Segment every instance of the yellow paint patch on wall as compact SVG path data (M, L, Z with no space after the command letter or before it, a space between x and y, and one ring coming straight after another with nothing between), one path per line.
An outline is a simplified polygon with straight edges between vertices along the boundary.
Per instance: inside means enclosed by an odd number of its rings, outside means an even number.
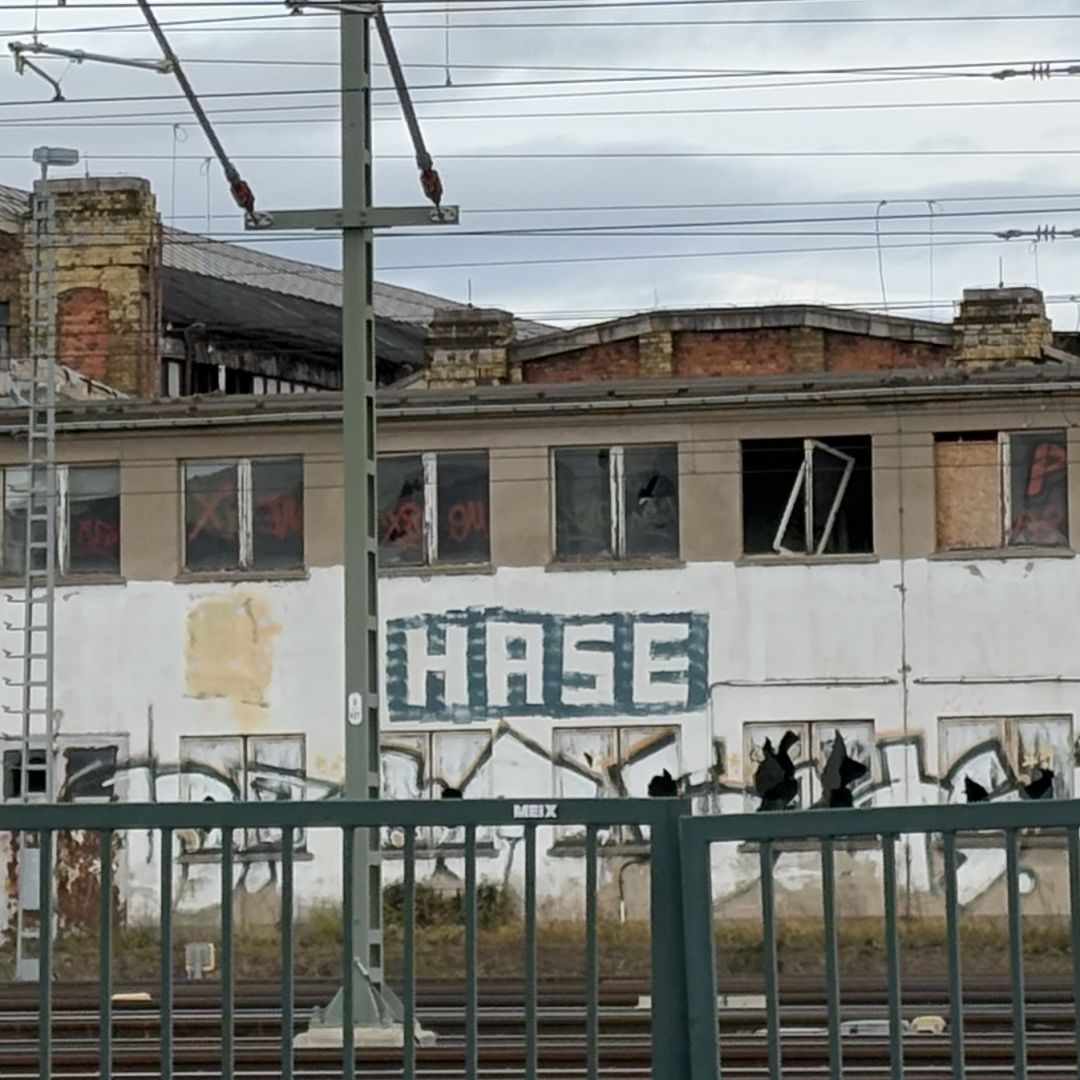
M273 670L273 641L281 632L281 627L271 617L269 606L258 596L238 593L226 596L207 598L196 603L188 612L185 666L187 695L199 699L225 699L229 701L233 715L240 729L247 731L259 728L263 722Z

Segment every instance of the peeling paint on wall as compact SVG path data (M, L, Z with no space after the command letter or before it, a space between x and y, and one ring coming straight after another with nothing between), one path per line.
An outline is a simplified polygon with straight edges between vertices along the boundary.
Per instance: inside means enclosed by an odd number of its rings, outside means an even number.
M188 614L185 660L186 695L198 699L226 699L240 731L254 731L263 725L273 673L273 642L282 629L272 618L268 604L259 597L249 594L232 594L203 599L193 605Z

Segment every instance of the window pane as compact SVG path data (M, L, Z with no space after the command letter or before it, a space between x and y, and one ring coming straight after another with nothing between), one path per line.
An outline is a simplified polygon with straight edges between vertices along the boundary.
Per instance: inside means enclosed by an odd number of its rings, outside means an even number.
M607 449L575 449L555 451L556 514L556 553L559 558L575 558L611 555L611 514L609 472L611 455Z
M305 737L301 735L284 736L251 737L246 740L246 801L253 802L303 801L305 795ZM246 829L247 848L280 849L282 841L281 829L276 827ZM294 848L302 851L306 845L306 835L304 830L294 830Z
M382 457L378 464L379 526L379 560L384 565L412 565L424 563L426 558L424 535L424 473L421 455Z
M253 566L262 569L303 567L304 559L303 465L301 457L252 460L252 520Z
M630 556L677 556L679 549L678 520L678 455L676 446L627 448L625 452L624 493L626 524L626 553Z
M68 475L68 570L73 573L120 573L120 510L119 471L116 466L92 466L88 467L70 467Z
M73 801L81 799L115 800L114 786L116 777L118 752L116 746L68 748L64 750L65 766L64 787L60 797Z
M746 554L774 554L777 536L794 489L799 486L788 524L781 538L782 546L789 552L806 552L805 515L802 487L802 470L804 463L804 445L802 439L751 440L742 444L742 501L744 550Z
M185 501L186 567L190 569L226 569L239 567L240 555L237 478L236 462L211 462L189 463L185 465Z
M437 460L438 506L438 560L446 562L488 562L490 555L489 519L489 469L487 453L477 454L439 455Z
M1067 454L1065 433L1060 431L1017 434L1011 435L1010 450L1011 518L1008 541L1012 545L1068 546Z
M5 573L14 575L25 573L26 518L28 497L28 471L23 468L5 469L4 478L3 565Z
M869 553L873 551L872 468L870 436L848 438L813 440L811 444L811 483L813 495L813 520L814 538L810 553L834 554Z

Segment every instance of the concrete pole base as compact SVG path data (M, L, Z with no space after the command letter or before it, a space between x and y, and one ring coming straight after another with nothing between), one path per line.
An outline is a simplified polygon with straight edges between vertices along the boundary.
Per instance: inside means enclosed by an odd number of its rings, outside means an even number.
M399 1023L386 1025L361 1025L354 1028L354 1044L358 1049L366 1047L393 1048L404 1048L404 1026ZM312 1048L342 1048L344 1041L344 1029L340 1027L312 1027L307 1031L297 1035L294 1044L297 1049ZM430 1047L436 1045L437 1037L435 1033L416 1025L415 1030L415 1043L421 1047Z

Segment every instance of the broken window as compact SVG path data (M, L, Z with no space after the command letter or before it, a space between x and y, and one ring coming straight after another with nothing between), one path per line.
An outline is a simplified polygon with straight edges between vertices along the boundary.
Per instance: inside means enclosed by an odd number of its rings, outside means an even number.
M7 800L19 800L23 798L23 753L21 749L11 749L3 751L3 797ZM30 749L27 755L26 768L26 791L29 796L45 796L47 791L47 757L45 749Z
M810 722L753 722L744 724L744 780L747 810L757 810L761 801L755 790L755 778L767 755L766 740L774 753L780 751L785 735L790 731L795 738L787 748L787 755L795 770L795 785L787 809L806 809L820 804L826 792L822 778L838 733L843 740L846 756L866 766L866 773L847 786L855 796L865 786L873 781L874 730L872 721L858 720L825 720Z
M1074 757L1072 717L1067 715L1033 715L1029 716L940 718L938 726L939 774L948 802L980 801L1020 789L1037 795L1044 786L1043 797L1072 798ZM1047 770L1053 775L1046 779Z
M742 445L742 495L744 550L747 555L822 555L871 553L873 549L872 460L870 436L830 438L778 439L745 441Z
M187 462L184 466L185 569L197 571L298 569L304 566L303 463L299 457Z
M558 559L570 559L677 557L679 548L678 481L678 451L675 445L558 449L554 451L555 501L555 548Z
M386 456L379 459L379 560L385 566L417 566L441 563L484 564L490 560L489 495L489 463L487 452L430 453Z
M115 784L117 772L118 747L114 745L68 747L63 750L64 774L61 798L73 801L116 801Z
M230 802L303 801L306 788L305 735L281 735L277 736L182 736L180 740L180 799L187 802ZM281 830L273 828L235 830L233 841L235 850L273 853L281 848ZM215 854L221 851L221 830L185 830L182 836L183 851L188 854ZM294 848L303 851L306 841L304 830L295 829Z
M1007 547L1068 547L1067 441L1064 430L1036 432L973 432L937 434L935 444L937 545L940 550L974 550Z
M120 573L120 507L119 470L116 465L57 466L56 489L58 520L56 539L59 573L68 575ZM5 573L22 574L25 568L26 518L30 498L29 469L20 467L4 470L3 556ZM38 548L36 562L44 569L44 552ZM38 477L37 486L43 489L45 482L43 475ZM45 495L36 495L43 507ZM45 540L44 530L35 540Z

